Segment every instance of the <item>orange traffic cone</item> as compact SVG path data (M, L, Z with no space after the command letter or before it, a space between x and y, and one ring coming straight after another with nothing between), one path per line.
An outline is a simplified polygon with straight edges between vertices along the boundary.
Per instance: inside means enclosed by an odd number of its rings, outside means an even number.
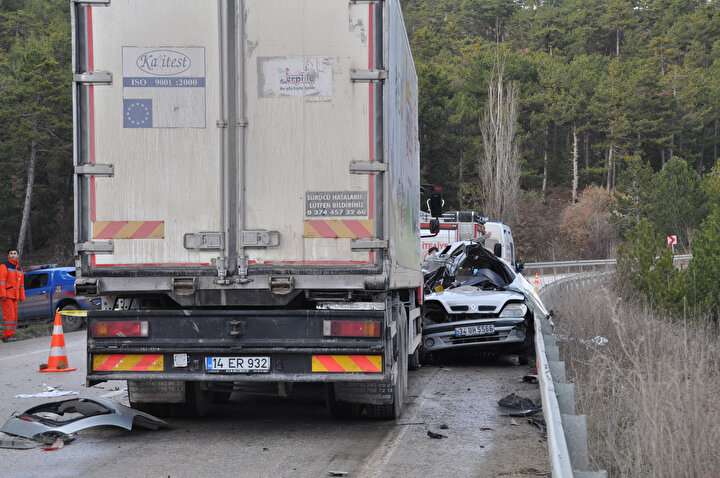
M539 276L537 272L536 271L535 278L533 283L534 285L536 293L537 292L540 285Z
M65 372L78 370L68 366L68 361L65 349L64 333L62 327L62 320L59 312L57 312L55 318L52 338L51 339L51 349L49 354L48 363L40 365L40 372Z

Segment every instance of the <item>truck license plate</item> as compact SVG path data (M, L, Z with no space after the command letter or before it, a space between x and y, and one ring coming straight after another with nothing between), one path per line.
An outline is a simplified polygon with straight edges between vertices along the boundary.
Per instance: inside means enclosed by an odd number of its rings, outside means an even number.
M245 373L252 372L270 372L270 358L266 356L255 357L206 357L206 371L211 372Z
M455 333L456 337L469 336L483 335L494 334L494 325L479 325L477 326L473 326L461 327L455 328Z

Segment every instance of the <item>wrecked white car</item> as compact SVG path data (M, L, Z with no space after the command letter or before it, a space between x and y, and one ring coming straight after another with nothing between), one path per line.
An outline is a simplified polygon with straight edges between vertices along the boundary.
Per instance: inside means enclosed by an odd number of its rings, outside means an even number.
M489 252L478 241L465 241L453 245L452 253L431 256L423 265L425 276L425 296L422 308L423 336L420 351L421 360L426 361L429 357L453 350L477 350L490 353L517 354L524 363L534 355L533 313L528 307L526 280L512 270L508 263Z

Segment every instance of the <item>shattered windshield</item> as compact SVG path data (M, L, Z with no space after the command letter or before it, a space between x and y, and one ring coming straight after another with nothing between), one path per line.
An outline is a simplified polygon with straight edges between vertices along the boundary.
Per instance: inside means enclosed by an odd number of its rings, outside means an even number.
M488 268L465 267L461 266L458 270L455 276L457 286L469 286L499 288L503 288L507 283L498 273Z
M449 257L438 257L432 267L424 268L426 274L425 278L426 292L435 291L462 286L472 286L487 289L503 289L514 280L515 276L503 262L478 243L465 245L461 248L456 249L457 252Z

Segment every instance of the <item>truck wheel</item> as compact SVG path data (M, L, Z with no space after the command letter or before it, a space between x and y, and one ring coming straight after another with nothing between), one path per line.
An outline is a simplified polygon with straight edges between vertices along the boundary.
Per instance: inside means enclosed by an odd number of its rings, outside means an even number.
M171 409L170 408L170 404L164 403L146 403L130 402L130 406L131 408L154 416L158 418L165 418L170 416Z
M351 416L351 408L349 403L340 402L335 399L334 384L332 383L327 383L325 388L326 404L328 411L333 418L347 418Z
M201 389L201 382L195 382L185 381L186 395L186 400L185 404L177 404L179 414L188 417L195 418L204 417L209 411L213 402L213 392L209 390L205 390Z
M63 330L65 332L72 332L78 330L84 326L85 322L85 318L80 316L62 316ZM72 310L83 310L75 304L67 304L58 309L59 311Z

